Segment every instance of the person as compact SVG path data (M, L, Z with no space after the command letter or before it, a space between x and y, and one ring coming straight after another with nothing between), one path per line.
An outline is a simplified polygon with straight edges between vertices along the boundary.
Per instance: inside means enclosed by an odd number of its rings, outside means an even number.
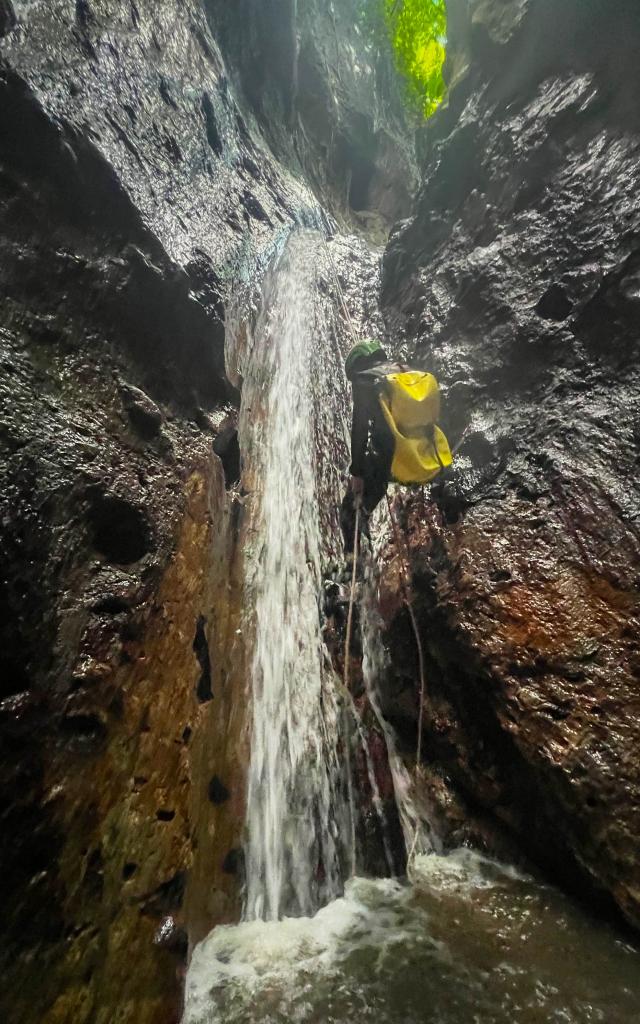
M390 480L395 444L393 435L384 415L379 399L381 382L386 373L401 370L398 364L389 364L387 354L378 340L372 339L355 344L348 354L345 364L346 376L352 385L353 403L351 442L350 482L341 506L340 518L346 552L351 553L354 547L356 512L356 503L360 504L363 530L368 531L368 519L385 494Z
M440 491L434 488L433 497L451 487L451 471L452 455L446 438L438 426L439 396L437 381L428 373L411 369L403 364L388 361L387 353L377 339L370 339L355 344L347 354L345 372L352 385L353 403L351 447L350 482L341 506L340 517L347 559L354 549L356 510L360 506L361 528L367 536L369 518L385 495L391 478L406 485L430 482L437 478Z

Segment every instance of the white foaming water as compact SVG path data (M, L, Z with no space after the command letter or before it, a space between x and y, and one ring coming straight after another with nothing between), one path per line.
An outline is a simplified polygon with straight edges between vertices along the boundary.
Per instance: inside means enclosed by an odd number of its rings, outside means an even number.
M314 917L286 918L277 922L254 921L215 929L195 950L188 976L184 1024L220 1024L224 1021L267 1021L274 1010L278 1021L283 1014L293 1020L305 1020L304 983L309 977L332 981L337 962L347 949L360 941L383 945L391 935L394 915L379 907L380 897L402 897L402 887L394 880L353 879L346 884L345 894L317 912Z
M324 390L323 377L330 372L325 359L315 357L321 347L314 320L315 270L320 240L315 234L293 234L264 283L260 314L245 345L240 433L241 450L248 463L249 490L254 481L255 541L246 557L246 604L255 609L252 681L252 728L248 791L246 858L247 888L245 918L276 920L286 914L307 915L341 891L340 836L352 834L342 794L341 766L337 751L340 716L331 673L326 670L318 598L321 592L319 507L314 390Z
M529 1024L540 1021L574 1024L635 1024L640 993L640 954L602 926L587 918L556 891L513 869L464 848L445 857L434 854L416 857L413 886L390 880L356 878L347 883L344 895L311 917L269 922L258 921L218 928L196 949L188 977L185 1024L315 1024L327 1020L347 1024L370 1020L387 1024L422 1024L426 1020L446 1024Z
M287 1019L306 1020L310 1005L304 997L304 986L309 977L317 979L318 990L340 983L345 964L357 950L368 957L375 950L374 962L381 963L397 949L408 948L423 937L425 918L407 912L414 890L392 879L353 878L345 886L345 895L320 910L314 917L288 918L278 922L256 921L218 928L196 948L190 969L184 1024L220 1024L224 1021L265 1021ZM450 857L419 857L416 865L419 876L438 889L470 890L500 885L503 867L465 850Z

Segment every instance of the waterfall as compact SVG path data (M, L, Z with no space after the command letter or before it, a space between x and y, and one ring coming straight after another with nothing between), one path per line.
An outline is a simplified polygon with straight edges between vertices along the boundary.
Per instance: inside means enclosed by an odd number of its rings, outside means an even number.
M251 491L255 539L246 557L247 606L254 609L251 675L252 728L246 820L246 884L245 919L277 920L284 915L308 915L340 892L342 884L342 837L351 835L339 746L340 709L322 638L318 595L322 592L320 506L324 498L317 449L317 395L327 394L330 363L316 321L316 271L321 239L309 231L292 235L264 282L258 315L249 337L245 338L240 443L247 462L246 485Z

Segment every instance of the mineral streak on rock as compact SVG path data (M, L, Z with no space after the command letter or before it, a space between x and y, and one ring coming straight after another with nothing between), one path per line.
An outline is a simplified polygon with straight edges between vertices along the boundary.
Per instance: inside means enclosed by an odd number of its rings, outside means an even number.
M640 34L638 4L593 2L457 3L451 0L450 70L456 77L447 107L428 125L423 142L423 181L413 218L398 227L386 252L383 293L389 330L403 333L405 351L423 360L446 384L446 424L453 441L465 436L459 455L460 499L441 503L444 518L412 497L406 505L418 612L429 655L425 758L447 778L450 792L470 810L498 819L529 854L572 887L610 896L630 922L640 924L640 725L638 628L640 612L640 494L638 487L640 380L637 360L640 154L637 50ZM387 709L415 751L416 677L406 619L394 598L396 561L391 550L384 600L396 673L387 690Z

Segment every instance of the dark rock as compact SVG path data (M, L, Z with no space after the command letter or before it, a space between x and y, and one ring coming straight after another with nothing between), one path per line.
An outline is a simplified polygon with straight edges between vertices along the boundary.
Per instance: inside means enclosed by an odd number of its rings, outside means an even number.
M214 775L209 783L208 790L208 797L212 804L217 805L224 803L229 799L230 795L229 791L227 788L217 775Z
M124 406L133 426L143 438L148 439L155 437L159 433L163 420L163 415L159 407L141 390L130 385L126 385L120 388Z
M125 598L116 594L106 594L95 602L91 607L91 610L97 613L102 613L110 615L117 615L130 610L130 602Z
M231 488L239 482L241 474L241 456L238 438L237 424L234 418L231 422L223 425L213 442L213 452L221 459L223 467L226 487Z
M152 893L142 898L141 904L143 913L156 917L160 917L167 914L171 914L181 908L184 897L186 882L186 872L180 871L164 882Z
M162 947L177 956L182 963L186 963L189 943L187 934L185 930L177 925L174 919L171 915L167 915L162 921L155 934L153 940L155 945Z
M554 284L545 292L539 301L536 306L536 312L544 319L559 322L566 320L569 316L573 308L573 304L568 297L565 291L560 285Z
M106 740L107 730L105 723L97 714L78 713L67 714L60 722L60 729L66 743L71 745L73 749L79 752L95 753L101 750Z
M229 850L225 857L222 865L222 869L226 874L237 875L242 875L244 871L244 854L242 848L234 848Z
M93 20L93 14L89 0L75 0L75 4L76 18L79 24L84 28Z
M273 226L272 222L259 200L250 193L246 192L240 197L240 202L250 217L261 221Z
M5 35L16 25L17 20L11 0L0 0L0 37Z
M160 77L159 91L162 98L166 104L175 110L179 109L178 105L174 99L172 93L171 85L167 79L163 76Z
M91 494L91 501L88 513L88 520L92 533L92 543L96 550L110 563L123 565L129 565L138 561L152 549L153 542L150 524L146 511L128 500L113 494L107 494L93 490Z
M202 110L204 115L207 140L215 156L220 157L223 152L223 143L218 128L214 108L211 100L208 94L204 93L202 97Z
M214 698L213 697L211 674L211 663L208 643L205 630L206 622L205 617L201 615L198 619L196 627L196 631L193 643L193 649L195 653L201 669L201 673L196 690L197 696L200 703L204 703Z
M172 821L175 817L175 811L167 809L159 809L156 813L156 818L160 821L167 822Z

